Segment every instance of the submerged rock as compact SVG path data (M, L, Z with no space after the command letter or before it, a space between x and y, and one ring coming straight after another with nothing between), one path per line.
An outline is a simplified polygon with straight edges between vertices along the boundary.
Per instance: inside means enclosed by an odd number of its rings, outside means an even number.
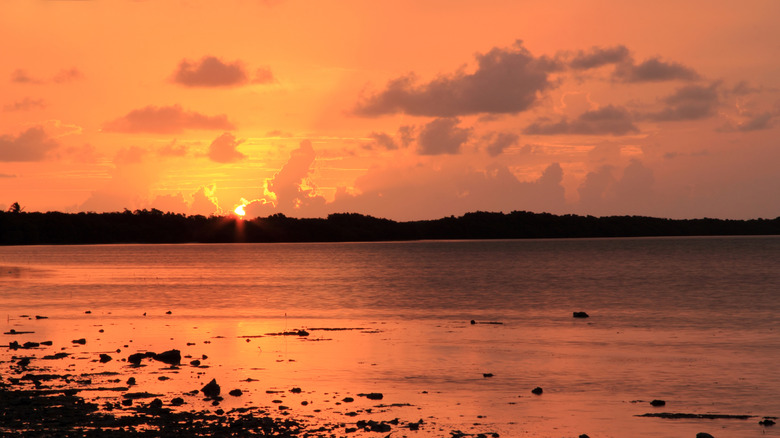
M714 438L714 436L708 433L702 432L698 433L697 432L696 438Z
M772 426L776 424L776 422L771 419L767 418L765 418L765 419L758 422L759 425L764 426Z
M650 402L651 405L656 407L665 406L666 402L663 400L655 399Z
M100 354L100 362L102 363L106 363L112 360L112 358L110 355L106 354Z
M582 311L578 312L573 312L573 317L576 318L588 318L589 316L586 312Z
M243 394L242 390L238 389L234 389L229 392L229 395L237 397L242 395Z
M540 395L543 393L543 389L540 387L536 387L530 391L536 395Z
M208 398L217 398L220 393L220 387L217 383L215 379L213 379L200 390Z
M356 395L359 395L357 396L365 397L371 400L379 400L383 399L383 394L381 393L361 393Z

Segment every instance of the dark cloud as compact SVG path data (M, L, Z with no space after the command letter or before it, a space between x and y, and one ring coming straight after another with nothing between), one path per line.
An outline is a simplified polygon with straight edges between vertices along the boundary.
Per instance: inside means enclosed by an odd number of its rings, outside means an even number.
M553 123L535 122L525 128L523 132L530 135L612 135L619 136L639 132L638 128L633 124L631 115L623 108L609 105L596 110L587 111L571 121L565 118L559 122Z
M471 133L471 129L458 127L460 120L456 118L440 118L432 121L423 127L418 137L418 153L423 155L458 154L462 145L467 142Z
M57 73L53 78L53 82L58 83L64 83L76 81L84 78L84 74L76 68L71 68L69 69L64 69Z
M4 111L12 112L15 111L26 111L36 109L42 109L46 107L45 101L42 99L32 99L26 96L23 100L15 102L11 104L6 105L3 107Z
M232 130L236 127L227 119L226 115L208 116L192 111L184 110L180 105L166 106L149 106L134 110L124 116L104 124L103 129L110 132L139 133L144 132L162 134L178 134L188 129L201 130Z
M529 109L537 100L537 94L554 86L548 79L548 73L560 69L556 63L545 57L536 58L519 42L509 48L494 48L488 53L477 55L477 70L470 74L460 71L450 75L442 76L427 83L419 84L413 74L391 80L383 91L368 97L357 105L354 113L364 116L377 116L402 112L410 115L440 117L450 117L474 114L513 114Z
M181 61L173 78L174 82L190 87L225 87L236 86L245 84L249 81L249 77L242 62L238 61L230 63L226 63L214 56L205 56L200 60L195 62L186 59Z
M519 140L519 135L512 133L502 132L500 133L493 133L485 137L488 142L486 150L490 156L494 157L500 155L507 148L516 145Z
M597 47L592 48L589 52L578 51L577 53L569 63L570 67L576 70L583 70L595 68L610 64L615 64L630 60L630 51L624 46L621 45L604 49Z
M246 159L246 155L238 151L237 148L245 140L241 139L236 139L234 135L226 132L217 137L210 145L208 155L211 160L220 163L230 163L240 161Z
M717 82L709 86L705 86L691 85L680 88L673 94L667 97L663 100L666 105L664 109L658 112L648 114L647 117L652 120L659 121L674 121L697 120L709 117L715 114L719 101L717 89L719 85Z
M743 81L738 82L735 86L730 90L733 94L742 96L759 92L761 91L761 88L750 86L749 82Z
M4 135L0 136L0 162L18 162L41 161L45 158L46 154L59 146L58 142L48 136L42 127L32 127L15 137L10 135Z
M675 80L695 80L700 79L700 75L692 69L675 62L665 62L657 58L651 58L639 64L634 64L633 61L618 64L613 74L614 79L625 82L657 82Z

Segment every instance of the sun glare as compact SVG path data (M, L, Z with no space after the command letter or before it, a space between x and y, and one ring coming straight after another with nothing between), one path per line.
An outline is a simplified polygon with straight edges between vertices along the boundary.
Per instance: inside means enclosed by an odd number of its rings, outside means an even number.
M245 205L240 205L234 209L234 213L238 216L240 217L244 217L246 213L244 209Z

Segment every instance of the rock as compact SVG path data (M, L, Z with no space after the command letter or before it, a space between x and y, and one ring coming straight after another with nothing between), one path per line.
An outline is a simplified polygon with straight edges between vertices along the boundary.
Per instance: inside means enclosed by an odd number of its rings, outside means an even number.
M495 376L491 373L483 373L483 377L486 378L492 377Z
M358 394L358 396L365 397L371 400L382 400L383 398L383 394L381 393L360 393L362 394Z
M28 366L30 363L30 359L29 357L25 357L19 360L18 360L17 364L20 368L24 368Z
M242 390L238 389L234 389L229 392L229 395L237 397L242 395L243 394Z
M663 400L655 399L651 401L650 404L655 407L665 406L666 402Z
M178 397L171 399L170 404L173 406L180 406L184 404L184 402L183 398L179 397Z
M586 434L581 434L580 433L579 438L591 438Z
M714 436L708 433L702 432L698 433L697 432L696 438L714 438Z
M345 397L342 401L346 403L349 403L354 402L354 398L350 397Z
M536 395L541 395L543 393L543 389L540 387L535 387L531 392Z
M72 343L77 344L85 345L86 344L86 340L83 338L80 339L72 340Z
M44 341L40 343L43 345L52 346L53 344L53 342L51 341Z
M130 355L127 359L127 361L134 365L140 365L141 361L146 358L155 356L155 353L149 352L145 353L135 353Z
M48 319L48 317L46 316L37 315L34 317L38 320L43 319Z
M156 360L171 365L179 365L181 362L181 355L179 350L173 349L155 355L152 357Z
M590 316L585 312L581 311L579 312L573 312L573 317L576 318L587 318Z
M215 379L213 379L200 390L208 398L215 398L219 396L220 392L220 387L217 383Z
M408 425L409 429L414 431L419 430L419 423L409 423Z
M9 349L14 350L16 350L20 348L20 344L16 341L11 341L9 344Z
M136 380L135 377L131 377L126 381L127 385L131 386L136 384Z
M163 404L162 400L158 398L156 398L151 402L149 403L148 407L151 409L158 409L162 408Z
M88 310L83 313L87 314L89 314L93 313L89 310Z
M471 325L475 325L476 323L476 321L475 320L471 320L470 323Z
M121 404L124 406L131 406L133 402L132 399L125 399L121 401Z
M291 391L289 392L294 393L300 393L302 392L301 388L297 387L295 387L289 390Z
M200 360L196 360L198 359L190 361L190 365L197 367L201 365L201 364Z
M167 311L166 313L167 315L171 315L172 313L172 311Z
M22 346L22 348L26 349L39 347L40 345L40 343L34 342L25 342Z
M106 363L112 360L112 358L110 355L106 354L100 354L100 362L102 363Z
M765 418L765 419L761 421L760 420L758 424L762 426L772 426L776 424L776 422L771 419L767 418Z

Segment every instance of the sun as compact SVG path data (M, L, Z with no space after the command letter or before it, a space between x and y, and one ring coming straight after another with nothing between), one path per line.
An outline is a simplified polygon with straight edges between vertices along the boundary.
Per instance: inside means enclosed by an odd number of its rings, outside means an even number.
M240 205L234 209L234 213L238 216L242 218L244 217L246 213L244 209L245 205L241 204L243 205Z

